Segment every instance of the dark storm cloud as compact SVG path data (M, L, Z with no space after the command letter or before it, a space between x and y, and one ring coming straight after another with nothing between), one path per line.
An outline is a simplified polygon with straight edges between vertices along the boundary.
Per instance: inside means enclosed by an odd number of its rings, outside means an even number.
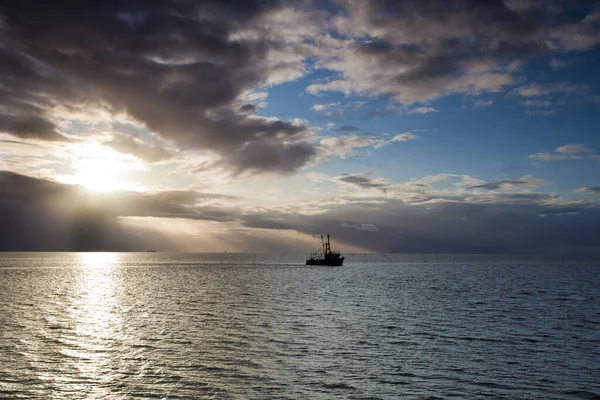
M118 217L149 217L178 218L219 221L229 221L235 219L238 211L224 207L202 206L203 201L207 199L226 199L230 197L193 192L169 191L150 194L129 193L107 194L92 193L79 187L29 177L9 172L0 172L0 251L84 251L97 250L120 251L143 250L147 247L143 237L123 229L118 222Z
M209 150L221 155L224 164L235 163L236 170L279 171L287 172L305 164L314 152L307 149L307 128L289 123L250 115L247 107L240 112L234 103L241 94L271 79L274 74L282 74L281 65L267 61L271 51L284 51L283 39L271 39L267 33L254 34L263 24L255 22L281 9L279 1L114 1L62 1L44 2L23 0L2 2L0 27L2 36L0 48L4 60L0 77L0 105L10 117L38 122L35 130L14 130L8 132L21 136L35 134L42 139L41 126L50 127L53 107L60 106L68 110L84 110L93 112L93 107L101 105L113 112L125 112L165 138L173 140L182 148ZM265 165L243 153L245 145L269 155ZM150 158L161 158L156 154L151 154Z
M263 170L272 171L277 171L283 173L291 173L307 163L316 156L316 148L308 143L295 143L291 144L281 143L273 143L269 141L256 141L243 146L235 151L232 155L232 160L230 164L233 168L235 173L240 174L246 171L259 171Z
M350 203L338 205L318 214L308 215L271 213L244 217L244 226L271 229L292 229L308 234L328 232L341 242L379 252L446 253L561 253L598 254L597 239L600 235L600 207L597 203L551 204L552 196L545 196L514 199L510 196L489 202L475 199L455 198L451 200L440 199L423 204L408 204L399 200L383 199L376 203ZM378 228L367 231L346 228L350 226L372 226Z
M103 249L126 250L135 247L135 241L119 229L115 219L111 218L102 207L97 207L93 204L84 204L78 192L74 188L7 172L0 172L0 251L89 250L99 250Z
M0 112L0 132L8 133L21 138L29 138L51 140L66 140L66 138L57 132L53 123L34 115L19 115L1 114Z
M336 2L348 13L334 18L333 23L338 31L351 41L324 55L320 66L342 73L342 79L310 85L307 90L312 93L328 90L365 94L389 94L402 104L425 102L453 93L477 94L499 91L512 84L521 64L541 55L573 50L585 50L600 43L598 12L594 2L525 1L423 0L386 1L341 0Z
M106 194L90 193L80 188L7 172L0 172L0 251L15 250L143 250L149 247L146 234L124 229L118 222L118 217L157 217L238 223L243 227L276 230L294 230L305 234L330 233L341 242L378 252L449 253L553 253L560 252L597 253L597 239L600 235L600 204L593 202L567 202L554 195L530 193L487 193L480 195L437 197L430 195L413 204L387 197L355 198L340 198L334 203L319 202L308 206L320 208L320 213L287 212L271 209L242 211L238 208L212 204L215 199L225 204L229 197L191 191L167 191L147 194L135 193ZM178 249L174 239L165 237L164 249Z

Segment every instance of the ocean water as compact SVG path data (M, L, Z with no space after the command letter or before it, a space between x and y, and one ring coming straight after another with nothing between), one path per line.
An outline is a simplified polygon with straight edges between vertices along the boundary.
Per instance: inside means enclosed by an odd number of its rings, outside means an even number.
M594 261L480 256L349 255L344 267L306 267L303 255L124 253L36 253L30 254L0 254L0 399L480 399L600 399L600 264Z

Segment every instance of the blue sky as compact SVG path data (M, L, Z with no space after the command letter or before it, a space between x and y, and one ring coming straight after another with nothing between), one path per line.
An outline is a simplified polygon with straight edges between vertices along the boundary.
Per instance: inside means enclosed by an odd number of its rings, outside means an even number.
M523 67L516 82L500 92L478 95L450 95L422 105L437 110L421 114L413 114L389 111L381 115L373 115L372 110L384 110L395 105L389 98L331 93L312 96L305 91L312 81L331 79L335 74L317 70L299 80L272 88L269 92L269 104L260 112L264 115L274 115L283 119L300 118L323 127L322 136L340 136L339 127L353 126L372 134L418 132L419 142L402 143L367 154L355 159L335 160L313 167L314 171L340 173L351 163L354 170L364 173L373 172L395 181L407 180L414 176L448 173L471 174L487 181L507 179L518 175L533 174L548 180L549 184L539 191L554 192L571 199L584 199L586 194L573 191L583 186L598 186L598 159L543 162L533 160L528 156L541 152L549 152L568 143L582 144L596 151L600 146L597 130L600 125L597 97L599 84L597 71L600 67L598 50L591 50L584 56L573 57L564 56L561 67L552 66L559 62L553 56L543 56ZM517 95L518 90L531 84L548 85L567 84L581 88L581 93L555 93L527 98ZM319 104L331 106L322 111L315 111L312 107ZM528 100L539 102L542 106L526 106ZM352 103L362 103L358 110L352 108Z
M156 3L117 1L76 4L11 2L0 8L0 214L5 217L0 250L139 250L148 247L179 251L301 251L313 247L314 235L331 232L343 251L418 252L554 252L599 253L596 238L600 224L600 112L600 9L595 2L550 0L431 1L168 1Z

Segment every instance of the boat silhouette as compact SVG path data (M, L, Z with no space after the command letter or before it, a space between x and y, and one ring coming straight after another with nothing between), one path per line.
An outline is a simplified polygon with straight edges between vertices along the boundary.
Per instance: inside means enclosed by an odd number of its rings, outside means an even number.
M345 258L341 256L339 252L331 250L330 240L330 236L328 233L326 242L322 234L321 236L322 246L322 252L312 253L306 260L306 265L316 265L337 266L341 266Z

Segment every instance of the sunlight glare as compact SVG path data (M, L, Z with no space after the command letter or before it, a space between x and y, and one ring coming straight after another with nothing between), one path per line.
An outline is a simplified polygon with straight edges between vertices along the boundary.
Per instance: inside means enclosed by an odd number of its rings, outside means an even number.
M72 164L75 171L72 183L74 183L96 191L111 191L127 189L129 185L121 179L126 169L139 169L139 166L131 165L131 160L127 160L126 156L97 144L87 144L77 149L75 159Z
M100 268L111 267L118 262L118 253L102 252L90 252L88 253L80 253L80 260L83 268Z
M77 183L90 189L98 191L112 191L118 189L120 185L119 176L119 170L117 166L101 159L89 159L87 160L82 160L77 163L77 172L75 176Z

